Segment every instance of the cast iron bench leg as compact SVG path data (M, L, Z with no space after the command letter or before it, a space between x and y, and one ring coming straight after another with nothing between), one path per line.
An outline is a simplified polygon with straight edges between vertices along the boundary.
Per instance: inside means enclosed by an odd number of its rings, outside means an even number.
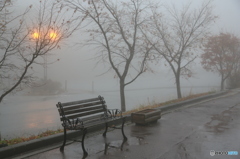
M103 134L104 137L106 137L106 135L108 128L108 123L105 124L106 128L105 126L105 132Z
M63 152L64 151L64 147L66 142L66 129L64 127L64 139L63 144L60 148L60 151Z
M85 149L84 144L84 140L85 136L87 133L87 129L85 129L83 130L82 143L81 141L82 145L82 149L84 153L84 157L86 157L88 154L86 150Z
M105 143L105 147L104 152L105 156L107 153L108 147L110 143Z
M124 128L125 118L122 118L122 128L121 128L124 139L125 140L127 140L127 138L124 133Z
M121 151L123 151L123 149L124 143L128 140L124 139L121 145Z

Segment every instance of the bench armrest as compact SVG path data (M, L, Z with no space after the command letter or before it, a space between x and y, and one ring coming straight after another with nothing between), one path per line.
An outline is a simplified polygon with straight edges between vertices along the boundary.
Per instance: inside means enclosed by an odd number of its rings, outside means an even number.
M105 118L115 118L122 117L122 111L118 109L107 109L105 114Z

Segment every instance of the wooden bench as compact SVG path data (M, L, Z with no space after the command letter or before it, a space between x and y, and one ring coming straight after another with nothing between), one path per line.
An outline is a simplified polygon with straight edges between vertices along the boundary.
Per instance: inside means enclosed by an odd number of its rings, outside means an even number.
M107 106L105 101L103 97L99 96L97 98L93 98L84 100L77 101L64 103L58 102L57 106L60 116L60 120L62 121L62 125L64 128L64 139L63 144L60 148L60 151L63 152L67 137L67 131L65 130L79 130L83 132L82 139L80 142L82 143L82 149L84 153L84 156L87 156L88 154L84 146L84 139L88 129L89 128L100 125L101 124L105 124L105 130L103 134L104 138L106 135L108 128L108 123L113 121L116 120L122 120L122 127L121 125L122 134L124 138L124 140L128 140L124 133L124 129L125 117L122 116L122 112L120 110L116 109L107 109Z

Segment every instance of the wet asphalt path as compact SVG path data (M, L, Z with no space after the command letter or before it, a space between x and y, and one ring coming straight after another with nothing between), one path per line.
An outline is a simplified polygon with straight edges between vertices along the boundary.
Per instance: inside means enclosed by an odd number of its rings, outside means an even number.
M137 126L133 124L129 124L125 126L125 132L128 137L128 141L124 143L122 151L120 149L122 142L122 138L120 130L115 130L107 133L107 138L105 139L100 135L95 135L90 137L85 140L85 146L89 154L86 159L121 159L125 158L134 159L240 159L240 154L234 156L220 155L210 156L210 150L221 151L237 151L240 153L240 93L237 94L223 97L199 103L192 106L187 106L163 115L162 117L157 123L146 126ZM60 153L58 148L28 157L35 159L49 158L50 159L68 159L81 158L82 156L81 143L76 142L66 146L64 154Z

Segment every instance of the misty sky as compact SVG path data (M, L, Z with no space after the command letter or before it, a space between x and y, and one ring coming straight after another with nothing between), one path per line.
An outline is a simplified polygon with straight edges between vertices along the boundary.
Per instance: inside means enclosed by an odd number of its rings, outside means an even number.
M56 50L51 52L53 55L49 59L50 61L56 59L60 59L60 61L52 65L48 65L48 77L55 80L59 81L64 84L64 81L67 80L69 85L74 84L78 88L87 89L91 90L92 81L94 81L96 89L105 90L114 90L118 89L118 83L117 79L114 79L114 73L113 71L109 73L102 76L96 76L108 70L102 65L98 65L95 69L94 66L96 61L90 59L94 57L94 52L89 48L83 48L74 45L82 35L80 31L79 33L75 33L74 38L68 40L67 43L62 44L61 50ZM215 0L213 4L214 4L214 14L220 17L212 27L212 33L219 33L219 31L230 32L240 37L240 0ZM166 67L158 65L153 68L156 74L147 73L142 76L134 83L128 86L128 88L136 88L140 87L145 88L149 87L174 86L174 78L172 73L169 67ZM187 80L182 79L182 85L203 85L207 86L220 84L220 79L217 74L209 73L202 69L199 63L200 60L196 60L196 65L193 66L194 73L196 73L194 78ZM18 11L23 9L31 4L36 5L38 4L37 0L17 0L16 9ZM190 0L162 0L161 2L165 4L169 4L174 3L175 7L180 7L186 3ZM40 76L39 77L43 76L43 68L40 67L34 72ZM194 7L198 6L204 0L194 0L192 2Z

